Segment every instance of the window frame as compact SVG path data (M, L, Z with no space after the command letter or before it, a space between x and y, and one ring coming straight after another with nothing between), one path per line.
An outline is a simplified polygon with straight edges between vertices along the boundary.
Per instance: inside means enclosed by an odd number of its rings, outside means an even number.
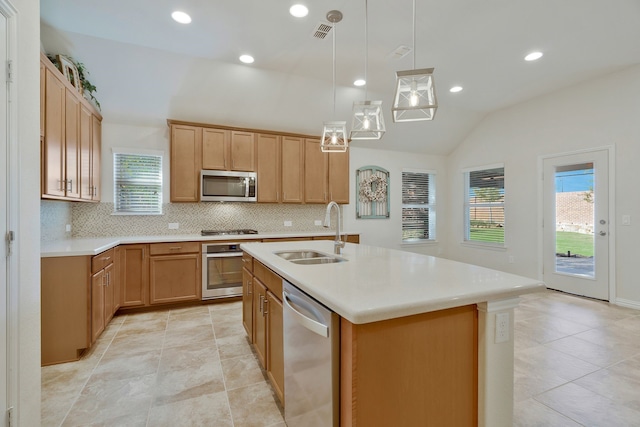
M401 245L420 245L437 243L437 228L436 191L437 174L435 170L427 169L403 168L401 170ZM404 208L426 208L429 210L428 219L428 239L423 239L405 240L403 236L405 223L403 217ZM402 202L402 193L404 190L404 173L423 174L428 175L428 200L426 204L406 204Z
M112 148L113 196L114 209L111 215L132 216L150 216L163 215L163 205L164 177L163 171L165 154L164 151L148 149L128 148ZM117 178L116 173L116 162L117 155L149 156L158 157L160 158L159 165L159 185L160 187L158 193L157 211L151 212L145 212L125 211L117 210L118 205L117 200L119 194L118 187L116 183Z
M507 246L507 219L506 196L506 173L504 163L493 164L463 169L464 192L463 195L463 239L462 244L466 246L472 246L495 250L506 250ZM470 214L472 206L477 207L501 207L503 212L504 219L502 228L504 232L502 242L493 242L470 240L471 219ZM503 177L502 200L498 205L496 202L470 203L471 184L470 182L471 172L485 171L502 168Z

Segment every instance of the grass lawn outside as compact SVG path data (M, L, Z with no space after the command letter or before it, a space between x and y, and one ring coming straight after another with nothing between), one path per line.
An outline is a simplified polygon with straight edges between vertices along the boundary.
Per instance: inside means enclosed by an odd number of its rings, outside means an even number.
M556 253L561 253L566 254L569 250L572 255L577 255L589 257L594 255L594 238L593 234L587 234L572 232L556 232Z
M556 232L556 253L566 253L570 251L571 255L578 255L586 257L593 256L594 236L591 234L587 234L571 232ZM492 228L480 227L482 228L470 227L470 241L492 243L500 243L504 242L504 228Z

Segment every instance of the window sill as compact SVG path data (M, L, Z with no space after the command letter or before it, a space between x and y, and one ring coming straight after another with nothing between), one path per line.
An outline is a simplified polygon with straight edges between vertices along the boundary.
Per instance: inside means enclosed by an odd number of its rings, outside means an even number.
M415 241L403 241L401 242L401 246L413 246L422 245L426 246L437 245L439 242L436 240L419 240Z
M499 251L503 252L507 251L507 247L503 245L499 246L499 245L484 243L464 241L464 242L459 243L463 246L479 249L485 249L495 251Z
M161 212L159 213L147 213L127 212L112 212L111 215L116 216L161 216L165 214Z

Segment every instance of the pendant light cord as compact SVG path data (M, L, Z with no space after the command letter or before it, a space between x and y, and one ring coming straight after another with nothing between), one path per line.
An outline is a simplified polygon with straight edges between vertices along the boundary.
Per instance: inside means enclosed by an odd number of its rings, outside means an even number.
M415 71L416 67L415 63L416 53L416 4L416 0L413 0L413 12L412 10L413 16L413 68Z
M335 45L336 47L336 29L337 23L333 23L333 72L332 76L333 82L333 118L335 119L336 92L335 82L336 80L336 50Z
M368 77L367 73L368 69L368 2L369 1L365 0L365 71L364 75L365 79L365 101L368 100Z

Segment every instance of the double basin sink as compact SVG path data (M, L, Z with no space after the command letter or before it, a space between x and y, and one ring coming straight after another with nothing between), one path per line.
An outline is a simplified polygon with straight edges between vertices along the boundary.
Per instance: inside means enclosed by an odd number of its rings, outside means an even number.
M296 264L307 265L325 264L342 262L346 261L346 259L324 253L308 250L301 250L299 251L288 251L276 252L275 254L286 260Z

